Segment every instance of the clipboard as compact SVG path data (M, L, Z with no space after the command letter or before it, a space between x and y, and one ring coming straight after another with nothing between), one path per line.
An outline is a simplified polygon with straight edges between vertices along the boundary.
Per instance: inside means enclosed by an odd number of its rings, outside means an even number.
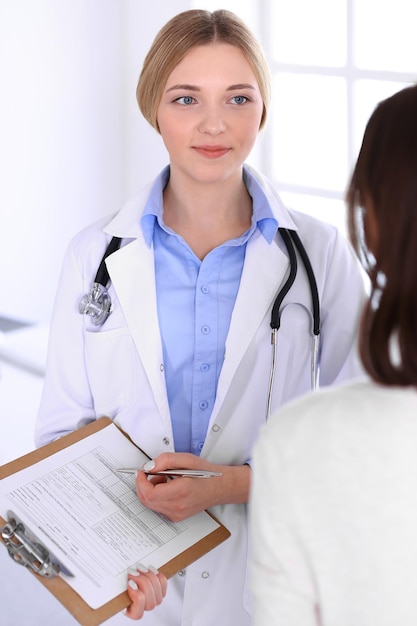
M25 567L51 592L82 626L97 626L125 608L131 603L126 591L119 594L98 608L92 608L64 579L59 576L48 577L34 572L30 567ZM110 418L102 417L75 431L66 435L61 438L31 452L0 467L0 480L38 463L43 460L114 423ZM219 524L215 530L158 568L163 573L169 578L192 563L224 541L230 536L229 530L224 526L212 515L207 511L205 512ZM5 527L9 522L0 515L0 526ZM6 546L5 542L0 535L0 541ZM123 433L129 440L131 440L127 435Z

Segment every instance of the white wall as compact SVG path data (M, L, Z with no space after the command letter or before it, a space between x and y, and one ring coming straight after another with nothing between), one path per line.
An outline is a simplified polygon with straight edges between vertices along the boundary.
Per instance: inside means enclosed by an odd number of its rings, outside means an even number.
M144 0L0 0L0 298L0 315L28 321L49 322L63 254L71 236L93 220L116 209L144 183L155 174L166 161L165 152L159 137L142 118L135 100L136 83L145 53L158 29L174 14L191 6L184 0L155 0L150 4Z

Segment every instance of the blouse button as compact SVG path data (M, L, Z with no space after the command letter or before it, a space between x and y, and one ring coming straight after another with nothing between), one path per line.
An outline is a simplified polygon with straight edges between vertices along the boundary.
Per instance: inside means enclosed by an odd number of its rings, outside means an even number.
M210 572L204 571L201 575L203 579L205 579L209 578L209 573Z
M163 440L164 445L168 446L170 443L170 441L168 437L164 437Z

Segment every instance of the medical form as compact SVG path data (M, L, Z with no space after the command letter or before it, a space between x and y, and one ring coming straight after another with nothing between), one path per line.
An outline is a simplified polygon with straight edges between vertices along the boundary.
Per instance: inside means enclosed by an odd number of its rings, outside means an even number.
M5 518L8 510L13 511L64 566L60 576L93 608L97 608L126 589L127 569L139 562L160 567L219 527L219 523L205 511L180 522L173 522L143 506L136 496L134 475L116 472L121 465L140 467L148 458L113 423L104 428L47 458L0 480L0 515ZM67 570L73 576L62 573Z

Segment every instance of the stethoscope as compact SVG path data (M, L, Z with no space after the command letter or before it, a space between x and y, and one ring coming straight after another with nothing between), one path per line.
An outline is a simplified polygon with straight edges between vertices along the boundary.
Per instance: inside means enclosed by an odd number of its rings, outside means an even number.
M282 302L295 280L297 272L297 258L295 248L297 248L304 265L306 271L310 289L312 301L312 338L311 361L311 387L312 391L316 390L318 377L318 360L320 325L320 305L317 284L310 260L304 247L296 231L283 228L278 228L280 233L286 246L288 252L290 263L290 271L287 279L277 296L272 309L270 326L272 330L271 337L272 352L270 374L268 386L266 416L266 420L269 420L271 412L272 393L276 367L277 343L277 334L280 327L281 310L280 309ZM310 311L306 308L309 315Z
M108 290L110 279L108 271L105 262L107 257L119 249L122 239L118 237L113 237L107 247L98 268L94 281L91 286L90 291L81 298L78 309L80 314L84 314L89 316L93 325L100 326L104 324L111 312L111 299Z
M272 330L271 337L272 355L267 397L266 420L270 418L272 396L276 367L277 345L277 334L280 327L281 309L282 302L294 282L297 272L297 261L296 248L301 258L307 274L312 300L312 339L311 362L311 389L315 390L317 386L320 324L320 309L317 285L313 270L307 253L296 231L283 228L278 228L286 246L290 262L290 271L287 279L277 296L272 308L270 325ZM108 245L104 254L89 292L82 297L79 304L79 313L89 316L93 325L102 326L111 312L111 300L108 290L110 279L105 261L108 256L120 248L122 239L118 237L113 237ZM310 310L306 307L307 313L311 315Z

